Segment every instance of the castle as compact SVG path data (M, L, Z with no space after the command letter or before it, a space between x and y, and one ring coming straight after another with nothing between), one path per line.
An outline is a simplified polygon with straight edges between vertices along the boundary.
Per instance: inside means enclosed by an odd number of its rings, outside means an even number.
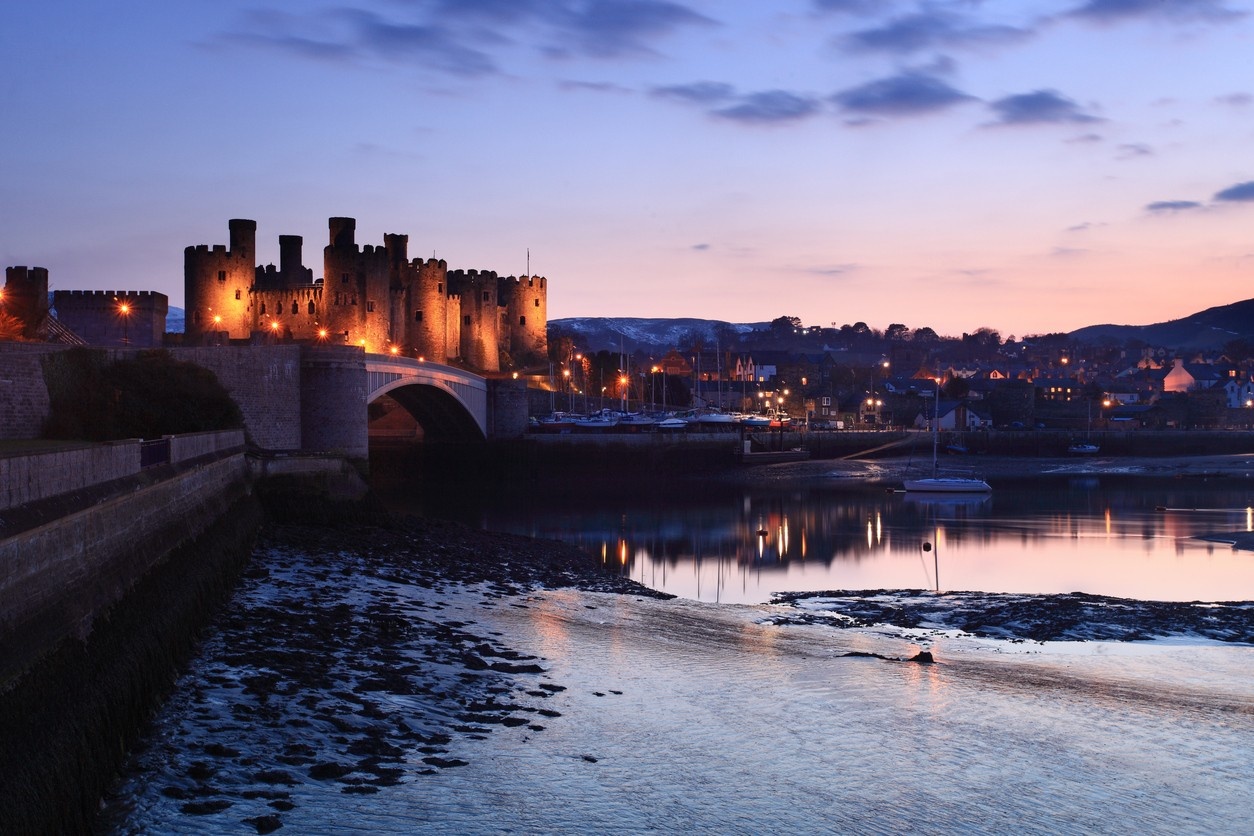
M329 218L329 242L323 252L323 278L314 279L312 270L302 265L302 236L280 235L280 264L258 267L255 259L256 221L241 219L229 220L229 246L192 245L185 249L185 338L188 343L254 339L267 334L284 340L358 345L373 353L396 353L408 357L455 363L486 373L500 372L502 355L521 365L543 361L547 353L547 279L538 276L508 277L489 271L449 271L444 260L407 259L408 235L386 234L382 247L355 243L355 218Z

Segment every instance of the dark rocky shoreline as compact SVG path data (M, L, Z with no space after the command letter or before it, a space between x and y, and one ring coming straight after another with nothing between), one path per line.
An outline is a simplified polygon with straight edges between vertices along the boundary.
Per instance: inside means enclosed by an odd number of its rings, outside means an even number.
M198 659L180 685L181 702L171 707L178 735L138 746L128 770L132 781L116 790L97 829L104 833L124 828L138 782L158 780L161 799L141 803L174 804L192 828L199 816L224 816L265 833L281 827L286 813L314 793L372 794L392 785L466 764L448 750L455 737L487 738L495 727L523 727L533 735L561 714L545 707L545 700L565 687L546 678L544 660L511 650L505 637L476 628L472 619L446 608L444 592L466 585L478 590L480 606L527 606L528 593L537 588L572 588L659 598L670 597L601 571L594 557L561 543L475 530L453 523L410 517L383 526L267 524L234 598L216 621Z

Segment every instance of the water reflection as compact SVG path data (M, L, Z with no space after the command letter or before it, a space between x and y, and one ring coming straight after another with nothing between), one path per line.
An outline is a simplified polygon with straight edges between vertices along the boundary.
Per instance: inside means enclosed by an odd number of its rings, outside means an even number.
M591 494L561 501L490 503L475 509L475 521L484 527L573 542L601 559L606 569L682 597L723 602L762 602L775 592L830 589L935 588L956 590L1039 593L1076 591L1155 600L1254 600L1254 554L1196 539L1198 535L1254 531L1254 490L1242 483L1145 483L1126 477L1088 478L1000 487L991 495L965 497L905 495L876 487L823 486L800 490L748 490L599 500Z

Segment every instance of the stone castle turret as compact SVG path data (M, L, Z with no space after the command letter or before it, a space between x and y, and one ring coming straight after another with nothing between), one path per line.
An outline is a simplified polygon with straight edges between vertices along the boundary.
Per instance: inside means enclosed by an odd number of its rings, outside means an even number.
M219 245L210 248L206 245L190 246L185 249L185 283L186 335L193 340L201 338L206 334L225 332L230 339L247 339L257 324L249 297L255 280L255 247L256 221L232 218L228 223L230 234L230 248Z
M3 293L3 310L23 323L22 337L29 339L36 339L38 330L48 316L49 310L48 296L49 280L48 269L41 267L14 266L6 268L6 280Z

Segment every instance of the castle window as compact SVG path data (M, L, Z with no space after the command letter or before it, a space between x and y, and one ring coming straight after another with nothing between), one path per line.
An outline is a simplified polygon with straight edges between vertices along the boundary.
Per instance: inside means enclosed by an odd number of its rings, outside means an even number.
M441 283L437 283L437 292L442 293L443 293L444 290L442 281Z
M538 308L540 305L540 301L537 297L534 301L534 306Z
M485 290L482 295L483 295L483 301L487 302L488 301L490 300L490 295L489 291Z
M353 295L350 300L350 304L354 306L357 305L357 296Z
M467 315L465 316L464 317L463 324L466 326L470 326L471 322L471 316Z
M415 312L414 319L415 322L423 322L423 311L419 310Z
M260 314L265 316L266 312L266 306L265 302L262 302L260 306Z
M374 312L375 308L375 302L372 300L367 300L367 312Z
M526 324L526 320L525 316L520 316L519 319L519 325L521 326L525 326Z
M218 272L218 282L226 282L226 271L222 270Z
M348 283L349 281L349 274L347 273L343 273L342 276L342 283Z
M315 303L311 300L308 304L307 308L308 310L308 314L312 316L316 313Z
M240 301L241 297L241 292L238 288L235 291L235 299Z

